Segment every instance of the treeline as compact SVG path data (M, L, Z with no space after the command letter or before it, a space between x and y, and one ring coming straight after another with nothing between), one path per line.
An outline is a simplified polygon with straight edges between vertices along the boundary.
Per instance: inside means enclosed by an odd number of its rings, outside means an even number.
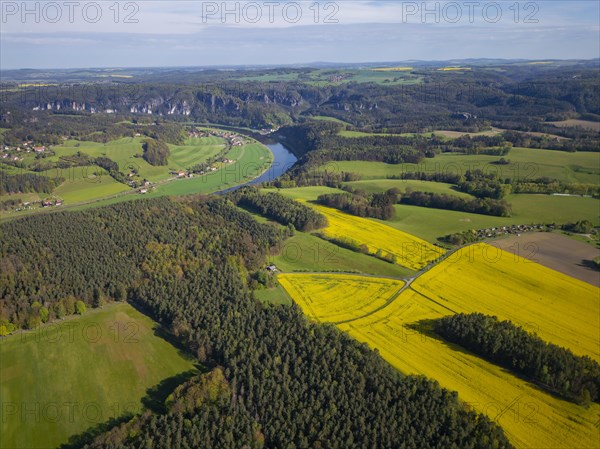
M13 174L0 170L0 195L4 194L25 193L37 192L38 193L50 193L66 179L60 177L54 177L42 176L31 173Z
M325 164L330 162L343 161L362 161L383 162L391 164L399 164L406 163L417 164L421 162L425 156L421 151L409 146L382 146L380 147L354 147L317 150L304 154L293 167L280 177L274 184L280 187L319 185L338 187L344 182L358 180L362 177L359 173L345 172L337 172L333 166L330 171Z
M370 217L385 220L393 218L395 214L395 210L393 206L397 200L397 196L393 191L388 191L384 193L377 193L370 195L365 194L361 195L352 193L336 194L323 194L318 197L317 202L323 205L341 210L360 217Z
M449 172L434 172L430 173L424 172L412 172L408 171L402 173L399 175L391 175L386 178L389 179L419 180L425 181L438 182L453 184L458 185L463 179L460 174Z
M222 368L223 380L215 373L178 389L167 404L168 411L147 412L130 424L99 437L94 447L112 448L165 447L216 447L313 448L377 447L384 448L512 447L499 426L460 403L456 394L421 376L403 376L374 352L333 327L309 322L298 307L265 307L254 299L246 284L249 274L263 268L268 250L284 238L277 227L260 223L223 198L205 200L201 198L173 200L165 198L124 203L88 211L40 215L0 224L3 238L0 244L0 314L19 319L36 300L52 314L53 303L72 294L85 302L93 300L94 288L109 297L122 285L128 300L153 317L205 366Z
M52 113L47 111L22 111L14 110L1 125L8 128L2 135L3 144L10 146L20 146L25 142L31 141L36 145L44 145L48 146L62 144L65 138L105 143L120 138L127 137L144 136L174 144L182 144L186 138L186 134L182 125L173 121L166 121L158 117L141 117L117 114L100 114L78 113L64 115Z
M263 194L256 188L249 187L237 190L230 194L231 199L238 205L255 211L284 225L293 225L295 229L302 231L310 231L322 228L327 225L327 221L325 217L307 206L285 197L278 193L269 193Z
M419 180L454 184L463 191L481 197L491 196L496 197L502 197L510 193L529 193L548 194L559 193L579 195L588 195L596 197L600 195L600 188L597 184L575 183L564 183L556 179L546 177L524 180L517 179L513 180L507 179L503 180L498 178L493 174L484 175L481 171L476 170L463 176L457 173L447 172L412 172L408 171L397 175L388 176L387 179ZM496 163L502 165L511 161L501 160Z
M325 186L335 188L342 188L345 182L359 181L363 178L359 173L349 172L324 169L308 169L299 165L295 165L283 175L269 183L265 183L266 186L271 186L279 188L286 188L308 186Z
M451 139L444 144L440 144L440 148L442 152L447 152L462 153L476 155L491 155L504 156L508 154L513 147L513 143L506 139L502 135L498 134L493 136L479 135L474 136L466 135Z
M599 139L592 137L559 138L551 136L541 136L529 134L523 132L509 131L505 131L502 135L506 140L512 143L515 147L534 148L573 152L581 151L582 152L596 152L600 151ZM547 132L563 135L566 133L560 128L545 128Z
M564 183L552 178L544 177L529 180L519 181L512 184L512 193L550 194L557 193L577 195L587 195L596 197L600 196L600 186L597 184L575 183Z
M167 144L162 141L149 138L149 139L144 140L142 147L143 147L143 157L150 165L157 166L163 166L167 165L170 154L170 150Z
M0 210L4 211L13 209L22 204L22 200L20 199L10 198L8 199L4 199L0 201Z
M580 221L567 223L562 226L562 229L568 232L576 233L581 234L588 234L593 233L594 227L593 223L588 220L578 220Z
M385 220L393 218L395 214L394 204L404 204L416 206L449 210L504 217L509 217L512 212L512 206L505 200L499 200L491 198L466 198L453 195L409 190L403 192L396 188L393 188L381 193L368 194L363 191L344 186L342 188L351 193L339 194L324 194L319 196L317 201L321 204L341 210L362 217L370 217Z
M477 197L478 198L489 198L498 200L502 198L507 194L511 192L511 185L502 182L495 173L486 174L480 169L466 171L464 178L457 184L458 188L462 191Z
M490 198L476 198L470 199L447 194L442 194L427 192L414 191L409 193L402 195L400 202L403 204L425 207L458 211L471 213L504 217L510 217L512 212L512 206L505 200L501 200Z
M592 402L600 402L600 365L587 356L576 356L570 350L544 341L536 335L528 332L509 321L500 321L495 317L475 313L447 316L435 321L434 331L449 341L460 345L482 357L529 378L549 391L560 395L578 403L586 405Z
M167 400L165 414L157 415L148 411L124 423L97 437L85 447L92 449L143 447L151 441L153 446L162 448L181 447L197 448L210 447L225 449L263 449L265 441L260 425L246 408L237 405L238 398L225 378L222 369L217 367L207 373L193 378L180 385Z

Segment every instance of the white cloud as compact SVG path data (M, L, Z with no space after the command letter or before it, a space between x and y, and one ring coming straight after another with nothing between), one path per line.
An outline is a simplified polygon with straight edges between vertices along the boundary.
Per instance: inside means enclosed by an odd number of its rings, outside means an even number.
M445 27L468 26L511 27L525 28L534 25L533 21L545 26L553 26L567 23L573 27L597 23L599 6L597 2L583 1L496 2L488 1L367 1L363 0L277 1L260 0L218 1L170 1L141 0L133 2L81 2L71 9L67 3L59 1L22 2L2 1L2 34L27 33L59 33L70 32L115 33L194 34L213 27L250 28L287 28L299 26L320 26L366 24L418 24ZM25 9L36 12L23 15Z

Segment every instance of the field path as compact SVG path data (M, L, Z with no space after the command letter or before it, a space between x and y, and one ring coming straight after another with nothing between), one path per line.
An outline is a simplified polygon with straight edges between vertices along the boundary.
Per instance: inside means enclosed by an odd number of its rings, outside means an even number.
M467 244L448 251L439 259L435 262L430 264L412 276L407 278L367 274L356 274L352 273L352 275L368 278L381 278L404 281L405 285L403 286L387 300L384 304L369 312L361 316L332 323L337 325L350 323L370 316L386 308L391 304L404 292L409 289L414 282L421 276L457 252L473 244ZM421 293L421 296L441 307L453 313L457 313L457 312L429 297ZM303 272L302 274L312 275L324 274L323 272ZM327 273L333 276L338 275L346 275L351 273Z

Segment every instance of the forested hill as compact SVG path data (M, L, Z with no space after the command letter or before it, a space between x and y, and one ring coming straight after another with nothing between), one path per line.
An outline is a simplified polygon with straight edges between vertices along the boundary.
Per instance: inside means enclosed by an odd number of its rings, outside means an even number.
M3 99L0 103L0 121L4 127L14 128L25 122L32 128L47 127L49 118L58 115L85 117L109 115L118 123L131 116L159 121L169 118L176 120L270 129L296 123L303 117L328 116L342 120L361 130L403 133L415 133L444 129L476 132L492 125L503 128L527 131L558 133L570 138L594 135L580 130L575 132L553 127L545 122L583 116L598 121L600 100L597 85L597 65L589 61L583 64L561 65L554 67L512 65L472 67L466 72L441 71L435 68L416 67L404 74L404 82L359 82L361 76L373 76L371 71L351 71L349 81L339 84L326 79L317 83L310 75L318 76L317 69L285 70L291 81L251 81L252 77L268 80L271 71L197 71L191 75L174 72L142 77L138 81L72 82L47 86L3 83Z
M137 201L83 212L48 214L1 224L0 279L1 319L17 321L35 320L34 301L50 310L50 316L59 316L63 307L75 298L96 306L113 299L126 299L154 317L209 368L221 367L189 383L173 395L167 413L158 416L148 413L123 426L98 437L91 447L116 448L134 447L305 448L511 448L502 430L487 418L469 410L459 402L457 396L424 377L402 376L372 351L330 326L308 322L297 307L265 307L256 302L247 286L247 278L263 266L269 248L285 237L274 226L262 225L224 199L171 200L161 199Z

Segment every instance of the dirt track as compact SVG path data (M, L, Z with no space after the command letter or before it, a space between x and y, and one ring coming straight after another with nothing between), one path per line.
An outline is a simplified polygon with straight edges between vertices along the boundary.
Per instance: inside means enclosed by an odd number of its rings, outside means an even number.
M489 242L489 244L504 250L536 262L555 270L600 287L600 271L592 267L591 261L596 257L600 256L600 249L587 244L556 233L527 233L519 237L515 236Z

